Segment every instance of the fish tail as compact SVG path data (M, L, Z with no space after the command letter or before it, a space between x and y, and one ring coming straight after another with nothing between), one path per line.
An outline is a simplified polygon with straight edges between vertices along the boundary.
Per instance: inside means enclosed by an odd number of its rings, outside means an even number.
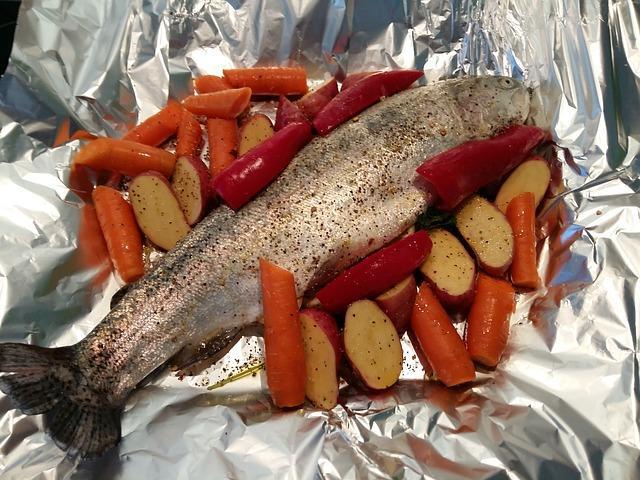
M121 417L121 408L105 404L104 395L99 395L89 387L84 377L78 368L74 366L74 347L45 348L32 345L12 343L2 343L0 347L0 390L9 397L15 406L27 415L44 414L44 427L59 447L73 455L80 455L85 458L98 456L105 450L118 443L120 437Z

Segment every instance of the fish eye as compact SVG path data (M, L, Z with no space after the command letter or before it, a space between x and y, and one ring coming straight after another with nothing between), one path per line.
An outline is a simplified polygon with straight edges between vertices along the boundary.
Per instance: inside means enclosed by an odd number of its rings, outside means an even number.
M512 88L515 84L515 82L510 78L504 78L500 79L500 85L504 88Z

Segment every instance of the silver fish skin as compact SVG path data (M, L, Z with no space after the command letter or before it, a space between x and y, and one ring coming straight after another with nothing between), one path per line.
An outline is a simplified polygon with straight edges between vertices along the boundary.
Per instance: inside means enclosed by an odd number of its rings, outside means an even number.
M186 346L194 346L225 328L252 323L261 316L258 258L264 257L293 272L299 297L312 293L343 269L393 240L406 230L431 203L431 195L416 178L415 169L427 158L469 140L488 137L510 124L524 123L529 111L529 91L520 83L504 77L473 77L446 81L411 89L383 100L325 137L318 137L300 151L283 174L260 195L237 213L225 207L212 211L192 232L161 260L156 268L135 284L98 326L77 345L51 350L16 344L0 344L0 386L25 412L44 413L49 432L61 447L86 456L95 456L119 440L119 414L127 397L141 381ZM40 392L29 390L29 380L19 373L25 364L47 365L59 385L45 400ZM75 423L70 434L60 419L71 418Z

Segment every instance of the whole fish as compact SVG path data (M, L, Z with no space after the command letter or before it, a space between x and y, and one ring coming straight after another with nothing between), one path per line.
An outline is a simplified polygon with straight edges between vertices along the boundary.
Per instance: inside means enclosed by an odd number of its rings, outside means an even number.
M475 77L445 81L411 89L381 101L327 136L317 138L300 151L283 174L258 197L237 213L225 207L214 210L149 273L132 287L93 331L77 345L52 349L13 343L0 344L0 387L25 414L44 414L46 429L61 448L85 456L96 456L119 441L122 408L129 394L149 375L185 347L197 345L217 332L255 322L261 315L258 257L264 257L293 272L299 296L312 293L340 271L401 235L431 203L431 194L416 178L415 169L428 157L466 141L491 136L508 125L523 123L529 112L529 92L522 84L505 77Z

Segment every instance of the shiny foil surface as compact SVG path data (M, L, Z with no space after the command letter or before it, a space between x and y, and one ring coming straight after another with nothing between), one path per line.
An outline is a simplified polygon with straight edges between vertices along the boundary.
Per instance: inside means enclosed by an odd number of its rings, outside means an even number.
M551 129L560 146L565 188L548 207L539 264L548 286L540 291L520 296L506 355L495 372L482 372L472 387L453 390L423 379L423 371L407 341L401 382L391 391L367 397L344 387L340 405L328 413L307 407L293 412L279 412L269 401L263 371L212 390L204 388L260 360L261 339L247 335L223 359L194 377L180 378L167 370L158 374L130 398L124 413L121 444L98 460L83 462L67 458L43 432L41 417L25 417L0 395L0 477L4 479L119 478L189 478L464 479L632 479L640 476L638 309L640 302L640 161L640 9L632 0L479 0L367 1L267 0L99 1L29 0L22 3L10 65L0 82L0 340L60 346L79 342L108 311L111 297L119 287L117 280L95 281L100 272L82 266L78 235L81 201L68 187L69 164L80 142L50 149L57 125L65 117L92 133L116 136L161 108L169 97L182 98L190 92L191 75L219 74L224 67L295 62L302 64L316 83L332 75L384 68L420 68L428 81L463 75L499 74L521 79L537 90L536 122Z

